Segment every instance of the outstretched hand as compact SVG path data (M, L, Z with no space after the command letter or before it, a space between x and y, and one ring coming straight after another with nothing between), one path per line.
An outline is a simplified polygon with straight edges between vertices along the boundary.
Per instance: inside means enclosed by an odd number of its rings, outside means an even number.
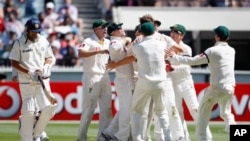
M106 70L110 71L116 67L116 62L115 62L111 60L111 61L108 62L108 64L106 64Z
M174 50L170 48L166 49L165 50L165 54L166 58L171 57L176 54Z

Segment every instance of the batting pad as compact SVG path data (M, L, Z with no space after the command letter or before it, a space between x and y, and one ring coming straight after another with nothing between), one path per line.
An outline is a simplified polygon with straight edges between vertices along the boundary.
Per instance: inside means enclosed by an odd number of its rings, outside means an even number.
M34 112L26 112L21 116L20 117L20 126L19 133L21 137L21 141L28 141L33 140L33 130L34 116Z
M57 104L53 104L55 105L49 105L45 107L42 111L40 116L37 122L35 127L34 128L34 137L40 137L40 136L45 129L47 125L51 118L55 115L55 111Z

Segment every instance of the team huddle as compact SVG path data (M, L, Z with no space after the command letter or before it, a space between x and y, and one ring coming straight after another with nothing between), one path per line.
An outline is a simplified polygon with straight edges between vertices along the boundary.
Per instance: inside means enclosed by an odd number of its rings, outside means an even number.
M231 124L236 124L234 117L231 111L231 103L234 93L235 81L234 72L235 50L227 42L231 33L228 28L224 26L219 26L214 29L215 37L215 45L207 49L202 53L193 57L191 48L182 41L186 33L186 28L180 24L176 24L169 27L170 31L170 36L158 32L158 28L162 23L147 14L139 18L139 22L135 29L135 39L126 36L125 32L122 27L124 23L109 23L102 19L96 20L92 26L94 34L83 41L78 47L78 57L83 59L83 73L82 80L83 86L82 113L76 141L88 141L87 133L97 104L99 105L100 111L97 141L151 141L150 130L152 124L154 124L154 139L157 141L191 141L186 123L184 117L182 102L184 100L193 119L196 125L196 141L212 141L213 137L209 127L209 123L211 111L214 105L218 103L221 112L220 116L224 121L226 126L225 131L229 133L229 128ZM45 44L44 38L39 33L41 30L40 23L34 19L26 22L27 31L14 45L10 55L13 68L17 70L23 104L20 118L21 124L19 132L21 136L21 141L49 141L44 131L48 122L54 115L56 104L55 99L46 97L45 92L40 82L45 82L47 89L51 94L49 84L50 70L54 63L55 59L50 46ZM210 85L206 90L202 100L198 102L191 73L191 65L208 64L210 72ZM114 69L115 73L114 83L119 103L119 110L113 118L111 104L112 98L111 83L109 75L109 71ZM110 39L106 38L108 33ZM37 80L38 77L44 80ZM36 122L35 117L39 117Z

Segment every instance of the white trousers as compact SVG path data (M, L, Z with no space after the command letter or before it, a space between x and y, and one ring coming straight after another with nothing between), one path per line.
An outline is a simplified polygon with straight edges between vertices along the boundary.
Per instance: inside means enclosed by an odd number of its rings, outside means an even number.
M172 140L177 140L181 138L184 138L184 133L182 124L178 109L177 109L175 101L175 97L173 88L172 83L172 81L168 78L167 77L166 92L164 96L165 100L165 105L167 109L169 119L169 123ZM157 140L162 140L163 136L161 129L157 120L156 118L155 120L155 136Z
M163 129L164 136L166 137L165 140L167 141L171 139L167 138L167 137L171 136L168 134L170 134L169 130L167 112L164 100L164 96L166 88L166 83L165 81L158 83L148 83L139 79L136 83L136 85L132 100L132 112L131 119L132 131L132 135L133 141L140 141L144 140L143 137L143 132L144 134L147 127L147 120L148 116L145 112L145 108L150 100L152 98L154 106L153 111L155 115L156 115L159 122L160 127Z
M127 141L131 136L131 128L130 124L131 108L132 96L134 88L134 79L132 78L126 78L116 77L114 81L119 103L118 108L119 108L118 111L114 117L108 128L105 129L104 132L105 133L109 135L114 136L121 141Z
M80 126L78 132L78 141L87 141L87 135L88 129L94 113L94 111L97 105L98 102L100 110L99 123L99 127L98 131L97 140L104 141L105 139L101 136L101 132L102 132L107 128L110 123L112 119L111 98L112 94L111 87L110 83L111 85L110 79L108 73L102 74L84 73L83 76L83 93L82 108L82 112L80 122Z
M130 136L131 131L130 122L130 114L132 98L132 93L134 89L134 79L132 78L116 78L114 82L115 82L115 86L118 97L119 103L119 110L118 115L119 119L118 121L119 125L118 128L118 132L114 134L119 140L123 141L127 141Z
M19 132L21 136L21 140L24 141L33 141L33 134L34 130L33 129L35 114L36 112L41 111L46 107L50 105L50 103L45 95L43 90L40 84L19 84L22 101L21 114L20 118L21 126L19 130ZM48 124L46 122L46 125L42 125L45 126Z
M186 122L184 118L183 101L183 99L186 105L195 123L196 121L197 113L199 105L199 104L194 86L193 80L190 78L180 81L176 82L178 83L173 83L173 85L175 96L176 106L179 112L179 113L183 127L185 139L188 140L190 140L190 138ZM174 79L173 81L175 82ZM208 132L210 131L209 129Z
M234 92L234 87L229 85L229 86L223 85L225 86L209 86L206 90L204 96L203 96L199 106L197 119L196 130L196 137L197 141L211 141L212 139L212 135L208 135L206 131L208 126L209 126L209 122L212 108L217 102L220 108L220 115L221 117L224 121L226 125L226 130L229 131L229 128L231 124L236 124L235 121L234 116L231 111L231 104Z

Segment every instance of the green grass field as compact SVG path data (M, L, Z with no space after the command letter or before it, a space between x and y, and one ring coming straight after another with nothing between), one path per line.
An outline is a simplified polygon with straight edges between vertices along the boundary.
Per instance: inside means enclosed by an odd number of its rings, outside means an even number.
M50 139L50 141L75 141L76 139L77 131L79 126L78 122L70 122L62 121L64 122L56 121L51 121L48 126L47 125L46 131ZM1 122L0 120L0 141L19 141L20 137L17 131L18 129L18 123L16 122ZM224 124L222 123L210 123L210 127L213 135L213 141L229 141L229 136L228 134L224 132ZM89 129L88 133L88 137L89 137L88 141L96 141L96 137L98 124L96 123L92 123ZM191 138L192 141L195 141L195 127L193 123L188 123L188 127ZM151 132L152 130L153 132L153 126L152 128ZM153 138L153 133L152 136Z

